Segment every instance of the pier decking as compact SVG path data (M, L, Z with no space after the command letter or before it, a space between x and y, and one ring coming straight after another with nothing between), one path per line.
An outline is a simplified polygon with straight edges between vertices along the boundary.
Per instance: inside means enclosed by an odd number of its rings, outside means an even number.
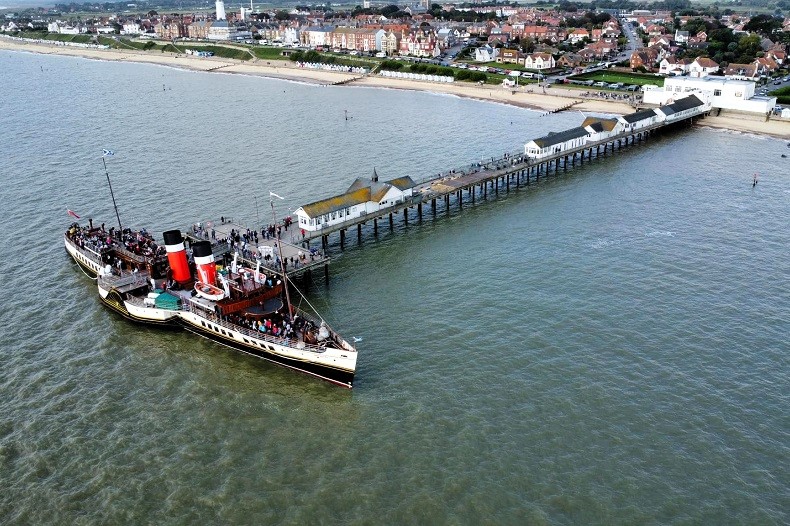
M589 141L575 148L569 148L534 159L520 152L478 163L422 180L412 190L412 195L401 202L369 214L365 214L332 224L323 224L316 230L300 231L299 225L294 225L289 233L291 242L299 243L308 248L312 240L320 238L324 249L328 248L330 234L339 233L339 246L344 248L348 229L356 227L358 240L362 239L362 226L372 222L374 236L378 235L379 221L387 220L392 228L395 216L402 213L404 222L408 222L410 209L416 209L417 218L422 219L424 205L430 204L432 215L436 214L438 201L444 201L444 208L449 211L452 196L460 209L464 206L464 191L469 202L474 203L477 196L486 199L489 191L495 194L539 181L540 177L568 169L578 163L590 162L647 140L652 134L680 126L690 126L694 119L703 117L709 109L703 108L689 116L669 122L663 121L611 135L599 141Z
M646 141L653 134L681 126L690 126L695 119L703 117L710 109L710 104L690 95L670 105L640 111L614 119L587 118L582 126L544 136L526 143L523 150L469 165L422 179L403 177L380 183L375 172L372 180L357 179L345 194L323 199L296 209L296 218L289 228L283 223L278 224L285 271L290 279L322 267L327 278L330 259L327 254L330 234L338 233L340 249L344 248L348 229L356 227L358 242L362 241L363 226L372 223L373 236L378 236L379 222L388 219L390 230L394 228L395 216L402 213L404 223L409 223L409 209L416 209L417 220L422 220L424 206L430 204L432 215L437 215L437 202L444 201L444 211L450 213L452 196L460 211L466 202L473 204L477 198L486 199L490 191L494 195L539 181L541 176L555 175L574 166L602 158ZM260 231L256 242L253 229L228 218L194 223L187 231L186 237L190 242L210 240L215 258L227 264L235 254L247 267L256 268L259 264L266 273L282 274L276 240ZM316 239L321 239L321 250L309 245ZM231 244L232 232L236 237L235 243Z
M232 219L203 221L192 225L187 229L185 236L190 242L209 240L212 244L212 252L216 260L232 257L230 241L232 231L238 234L246 233L248 227ZM281 238L280 244L285 261L285 269L289 278L295 278L315 269L323 268L325 274L328 273L328 266L330 259L323 250L312 249L301 247L285 241ZM260 260L262 271L281 275L282 271L277 258L278 253L274 236L267 239L258 232L258 242L248 242L240 254L238 260L254 270ZM290 230L283 228L281 236L287 236ZM298 230L297 225L291 225L290 231ZM267 253L270 257L266 258Z

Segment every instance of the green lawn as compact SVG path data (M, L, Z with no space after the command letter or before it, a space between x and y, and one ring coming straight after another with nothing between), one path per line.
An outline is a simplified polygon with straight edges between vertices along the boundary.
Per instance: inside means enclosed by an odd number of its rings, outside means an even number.
M253 54L258 58L264 60L290 60L286 57L283 57L282 54L283 48L256 46L252 50Z
M23 38L48 40L64 42L87 43L91 43L94 39L93 35L84 34L76 35L70 35L54 33L38 32L22 32L19 36Z
M608 71L598 71L575 75L568 77L569 80L585 80L602 81L608 83L619 83L627 85L640 85L651 84L663 87L664 81L664 77L635 73L631 74L627 73Z

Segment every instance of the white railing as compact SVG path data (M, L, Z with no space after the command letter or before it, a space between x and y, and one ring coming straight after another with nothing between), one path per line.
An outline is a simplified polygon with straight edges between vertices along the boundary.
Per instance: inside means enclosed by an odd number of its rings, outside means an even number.
M191 303L183 301L181 310L195 314L209 322L242 334L256 340L261 340L270 343L291 348L298 343L304 345L298 350L304 350L320 354L326 350L327 345L319 345L309 344L295 339L278 337L261 332L252 330L226 321L202 309L196 307ZM315 322L315 321L305 316L300 310L299 315L304 318L309 320Z

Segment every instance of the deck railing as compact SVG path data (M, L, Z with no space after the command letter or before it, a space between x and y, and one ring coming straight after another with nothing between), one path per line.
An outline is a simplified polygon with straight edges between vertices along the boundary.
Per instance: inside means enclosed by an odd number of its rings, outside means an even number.
M294 338L284 338L271 335L262 332L249 329L226 321L217 316L195 306L189 302L182 302L182 306L181 310L193 313L215 324L230 330L235 331L254 339L261 340L278 345L289 347L296 343L301 343L305 347L298 349L318 353L323 353L326 349L327 345L316 345L307 343ZM299 315L317 325L317 322L299 310Z

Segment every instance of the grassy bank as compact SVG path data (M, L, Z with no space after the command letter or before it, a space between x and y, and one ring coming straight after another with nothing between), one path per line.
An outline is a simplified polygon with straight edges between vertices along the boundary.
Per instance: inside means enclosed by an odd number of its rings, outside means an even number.
M651 84L663 87L664 81L663 77L646 74L632 73L628 73L604 70L574 75L567 78L570 80L585 81L591 80L596 82L617 83L628 85L642 85Z

